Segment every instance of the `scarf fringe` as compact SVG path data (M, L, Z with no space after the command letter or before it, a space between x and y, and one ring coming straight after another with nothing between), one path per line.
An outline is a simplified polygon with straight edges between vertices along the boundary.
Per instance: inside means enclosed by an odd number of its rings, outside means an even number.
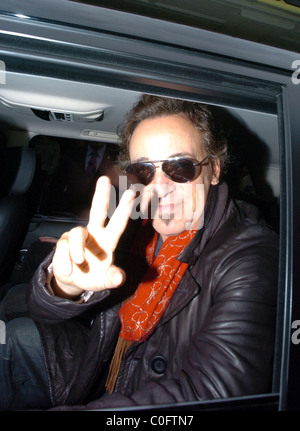
M133 344L133 341L127 340L119 336L115 349L113 357L110 364L108 376L106 382L106 389L109 394L111 394L114 390L116 382L119 372L122 360L130 346Z

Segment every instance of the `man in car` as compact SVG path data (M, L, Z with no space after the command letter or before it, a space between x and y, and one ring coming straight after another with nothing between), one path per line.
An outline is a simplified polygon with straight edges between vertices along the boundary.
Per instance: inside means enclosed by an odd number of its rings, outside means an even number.
M115 212L107 223L107 213L110 184L105 176L98 180L87 227L78 227L63 235L58 242L54 253L41 264L31 283L29 299L30 321L34 323L35 360L24 358L23 368L29 367L27 386L14 380L13 390L5 389L8 402L1 401L2 408L42 408L54 406L64 409L100 409L159 404L241 396L268 392L271 388L272 366L275 330L278 254L277 237L261 218L254 206L232 200L221 177L227 158L227 145L218 135L209 106L185 101L144 95L131 111L122 133L122 163L140 191L137 208L133 190L125 191ZM143 222L131 220L134 212L139 212ZM1 365L7 381L13 380ZM11 357L10 370L15 366Z

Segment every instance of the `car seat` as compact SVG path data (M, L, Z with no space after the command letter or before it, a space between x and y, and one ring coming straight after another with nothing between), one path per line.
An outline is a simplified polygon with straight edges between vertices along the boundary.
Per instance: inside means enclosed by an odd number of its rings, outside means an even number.
M38 162L37 155L34 149L22 147L11 147L3 150L1 154L0 165L0 285L2 285L7 281L12 270L19 250L21 247L30 222L31 217L36 208L38 201Z

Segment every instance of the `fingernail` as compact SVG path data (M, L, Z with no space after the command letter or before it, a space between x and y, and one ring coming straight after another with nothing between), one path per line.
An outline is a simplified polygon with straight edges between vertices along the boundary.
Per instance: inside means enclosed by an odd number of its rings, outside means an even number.
M122 283L123 279L123 277L121 273L119 272L115 272L113 276L113 284L116 286L120 285Z

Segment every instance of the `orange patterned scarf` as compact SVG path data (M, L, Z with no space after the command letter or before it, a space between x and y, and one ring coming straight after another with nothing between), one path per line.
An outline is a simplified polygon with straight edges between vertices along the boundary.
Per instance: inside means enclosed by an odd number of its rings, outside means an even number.
M146 236L150 239L145 247L142 243L145 239L141 240L141 236L137 235L138 242L134 245L133 252L139 254L143 251L146 255L146 259L149 267L135 292L122 306L119 311L119 316L122 324L118 342L115 351L110 367L106 388L109 393L113 391L116 379L118 375L121 361L127 350L133 342L142 342L148 338L155 328L166 309L188 265L177 260L184 248L188 245L195 234L197 230L191 230L185 231L177 236L167 238L164 242L157 256L155 258L155 251L159 235L153 229L151 224L145 223L142 227Z

